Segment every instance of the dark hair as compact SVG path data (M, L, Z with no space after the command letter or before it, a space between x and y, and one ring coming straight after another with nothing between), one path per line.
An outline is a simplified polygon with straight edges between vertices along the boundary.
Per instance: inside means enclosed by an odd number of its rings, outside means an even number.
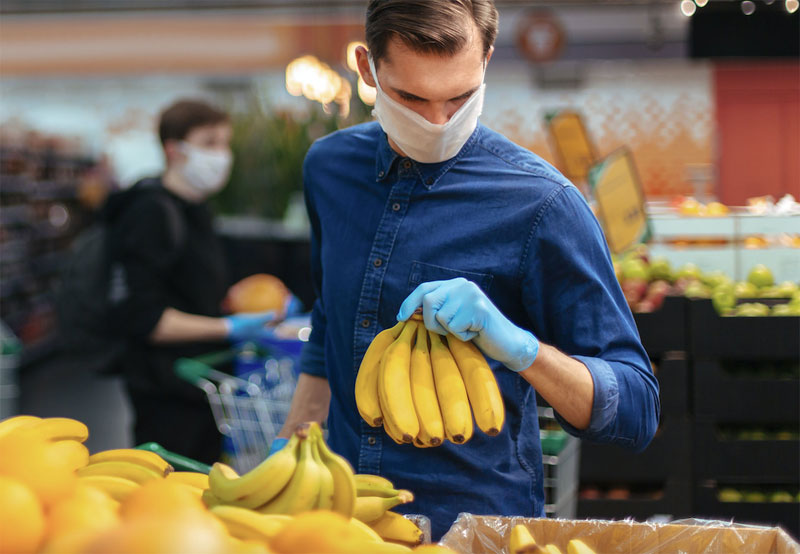
M410 48L418 52L441 54L451 56L459 52L466 44L469 37L465 30L465 21L474 22L483 41L483 52L485 57L493 45L497 34L498 24L498 15L493 0L370 0L366 16L366 44L376 64L386 55L387 44L393 36L398 38Z
M193 128L227 122L231 119L227 113L203 101L183 99L174 103L161 113L158 127L159 135L162 145L168 140L184 140Z

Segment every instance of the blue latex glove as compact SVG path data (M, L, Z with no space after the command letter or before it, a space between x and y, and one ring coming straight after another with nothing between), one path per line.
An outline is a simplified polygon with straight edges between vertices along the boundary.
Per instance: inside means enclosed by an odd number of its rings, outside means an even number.
M274 439L272 443L267 457L268 457L281 450L288 443L288 439L279 437Z
M235 342L256 339L263 335L266 330L264 326L275 319L275 311L268 311L268 312L236 314L223 318L227 329L227 336L230 340Z
M294 294L290 294L285 304L285 313L286 317L289 317L303 313L303 304Z
M516 326L504 316L476 284L463 278L457 278L452 280L427 282L419 285L403 302L397 316L398 321L407 320L421 305L423 309L423 319L427 329L443 335L450 333L464 341L471 340L488 356L499 361L513 371L518 372L528 368L535 361L539 348L539 342L533 334Z

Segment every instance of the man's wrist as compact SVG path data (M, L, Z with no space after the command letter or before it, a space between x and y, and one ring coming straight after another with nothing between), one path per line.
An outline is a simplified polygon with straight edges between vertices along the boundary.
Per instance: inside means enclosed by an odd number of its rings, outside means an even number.
M505 363L506 367L517 373L523 371L533 365L539 353L539 342L533 334L520 328L521 333L520 348L520 352L512 361Z

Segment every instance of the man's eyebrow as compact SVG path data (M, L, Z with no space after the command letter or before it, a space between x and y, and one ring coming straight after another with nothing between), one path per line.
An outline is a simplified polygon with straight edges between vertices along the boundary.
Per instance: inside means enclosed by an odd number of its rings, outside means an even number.
M420 101L427 101L427 99L418 96L408 92L401 89L393 88L394 92L403 98L407 100ZM455 101L470 97L481 87L478 86L458 96L449 99L449 101Z

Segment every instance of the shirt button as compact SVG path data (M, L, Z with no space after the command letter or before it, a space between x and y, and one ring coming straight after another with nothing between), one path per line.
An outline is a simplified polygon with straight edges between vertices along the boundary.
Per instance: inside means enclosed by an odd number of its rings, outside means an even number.
M367 441L370 446L374 446L375 445L377 441L375 437L374 436L370 436Z
M434 181L435 180L431 177L429 177L428 179L427 177L426 184L428 185L432 185Z
M413 163L409 160L405 160L403 163L403 167L406 169L407 169L411 168L412 164Z
M381 259L379 258L374 260L373 265L377 268L381 267L382 263L383 263Z
M392 206L393 211L398 211L401 209L401 205L398 203L394 203Z
M365 319L362 320L361 325L362 327L366 328L370 326L370 320L365 318Z
M378 174L378 175L380 178L384 177L385 173L384 171L380 171Z

